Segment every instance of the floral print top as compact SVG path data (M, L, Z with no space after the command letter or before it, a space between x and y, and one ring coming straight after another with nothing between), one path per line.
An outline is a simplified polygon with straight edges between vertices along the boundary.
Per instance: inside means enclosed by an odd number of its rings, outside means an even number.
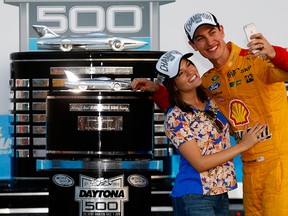
M174 186L171 195L173 197L179 197L188 194L197 194L212 195L221 194L237 188L237 184L233 160L228 161L223 164L200 173L194 169L192 165L182 156L178 150L178 147L185 144L189 140L194 139L198 145L202 155L209 155L226 149L230 147L230 142L229 125L226 119L221 113L213 100L208 100L206 104L205 110L211 110L222 123L224 127L221 131L217 130L212 121L205 115L205 111L198 110L192 107L194 113L183 112L176 106L169 109L165 122L165 134L176 148L176 150L180 156L180 160L179 171L176 177Z

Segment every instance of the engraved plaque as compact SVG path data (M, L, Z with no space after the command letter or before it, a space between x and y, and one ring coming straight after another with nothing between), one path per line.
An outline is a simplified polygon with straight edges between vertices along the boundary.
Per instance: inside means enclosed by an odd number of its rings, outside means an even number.
M33 134L45 134L46 132L46 126L33 126Z
M38 146L45 146L46 144L46 137L34 137L33 140L33 145Z
M16 145L20 146L19 145L21 146L22 145L29 145L30 143L30 138L28 137L17 137L16 140Z
M63 71L67 70L72 72L75 74L86 74L105 75L111 74L114 75L129 75L133 74L133 67L123 67L119 66L115 67L96 67L90 66L92 67L51 67L50 70L50 74L53 75L61 75L66 73Z
M29 91L15 91L16 96L15 94L16 98L17 99L29 99Z
M174 155L173 154L173 149L171 148L166 149L168 148L156 148L158 149L154 149L154 156L165 157Z
M30 85L29 80L30 79L16 79L15 83L16 81L15 85L16 83L16 87L29 87L29 83Z
M154 144L156 145L163 144L167 144L168 142L167 141L167 137L165 136L154 136Z
M29 133L30 131L30 126L28 125L17 125L16 128L16 133L21 133L19 134L25 133Z
M34 102L32 105L33 108L31 109L35 110L39 110L42 111L40 110L45 111L46 109L46 102Z
M46 150L42 149L37 149L33 150L33 157L40 158L44 158L46 155Z
M81 131L122 131L123 129L123 117L121 116L78 116L78 130Z
M16 157L23 158L28 158L29 156L29 150L21 149L17 149L16 152Z
M86 111L93 112L128 112L130 111L129 104L105 104L87 103L70 103L69 106L69 111L73 112L77 111L82 112L88 112Z
M35 90L36 91L32 91L32 95L33 99L46 99L47 95L47 91Z
M67 79L53 79L52 82L52 86L55 87L65 87L65 81L66 83Z
M29 122L29 114L16 114L16 122Z
M16 110L19 111L28 111L29 109L29 103L28 102L25 102L21 103L16 103Z
M49 79L33 79L32 82L32 86L35 87L48 87L49 85Z
M164 125L160 124L162 125L157 125L159 124L156 125L155 123L154 129L155 127L155 131L156 133L165 132L165 128Z
M154 121L164 121L164 117L165 119L164 113L155 113L154 116Z
M44 122L42 123L46 122L46 114L33 114L33 122Z

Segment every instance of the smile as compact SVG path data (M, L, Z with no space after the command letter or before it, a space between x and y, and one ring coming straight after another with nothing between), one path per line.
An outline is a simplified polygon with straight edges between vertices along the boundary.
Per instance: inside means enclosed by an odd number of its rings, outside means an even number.
M190 83L194 81L195 80L197 76L195 75L193 75L189 80L188 82Z

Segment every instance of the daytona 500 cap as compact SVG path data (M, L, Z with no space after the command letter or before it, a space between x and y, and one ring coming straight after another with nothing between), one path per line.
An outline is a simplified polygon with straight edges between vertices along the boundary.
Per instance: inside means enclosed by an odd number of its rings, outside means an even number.
M201 13L196 13L191 16L186 22L184 25L185 32L189 40L193 40L194 39L194 35L198 27L202 25L206 25L219 26L219 24L215 16L209 12L203 12Z
M157 71L166 76L170 78L174 78L178 73L180 68L180 64L182 59L185 58L187 59L193 55L193 53L188 53L184 55L182 55L179 51L175 50L173 50L165 53L161 56L156 65L156 67Z

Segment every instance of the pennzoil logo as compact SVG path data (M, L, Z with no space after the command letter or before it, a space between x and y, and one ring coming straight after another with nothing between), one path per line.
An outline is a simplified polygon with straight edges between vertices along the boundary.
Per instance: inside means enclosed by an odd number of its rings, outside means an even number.
M248 108L246 106L243 101L236 99L234 100L232 100L229 105L229 119L233 122L234 126L240 126L245 125L249 123L249 118L250 112Z
M237 68L233 70L227 72L227 76L229 79L235 76L237 72L239 69L240 68Z
M269 125L267 125L267 126L263 132L258 136L262 138L262 139L261 138L261 142L263 142L272 138L272 134L269 129ZM245 131L241 130L237 130L239 131L235 131L235 133L234 137L237 143L238 142L242 140L243 132ZM252 128L250 126L247 131L248 131ZM265 139L263 139L264 138L265 136Z
M82 175L80 175L80 186L75 187L75 200L79 202L79 209L80 211L79 216L124 216L124 202L130 201L129 200L128 186L124 186L124 175L121 175L107 179L105 178L94 178Z

